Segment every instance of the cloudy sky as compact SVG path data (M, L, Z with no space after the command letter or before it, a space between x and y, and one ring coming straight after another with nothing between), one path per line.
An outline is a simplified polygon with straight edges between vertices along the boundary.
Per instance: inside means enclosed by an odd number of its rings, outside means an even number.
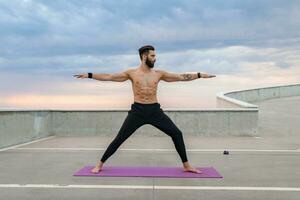
M199 79L187 82L159 82L158 99L163 108L190 107L215 107L216 92L300 83L300 0L213 0L209 1L197 0L171 0L167 1L153 0L126 1L98 0L0 0L0 108L72 109L129 108L133 100L130 82L106 82L87 79L75 79L73 75L87 72L102 73L115 73L130 67L138 67L139 63L138 48L146 44L152 44L156 49L157 57L156 68L178 73L187 72L201 72L217 75L213 79Z

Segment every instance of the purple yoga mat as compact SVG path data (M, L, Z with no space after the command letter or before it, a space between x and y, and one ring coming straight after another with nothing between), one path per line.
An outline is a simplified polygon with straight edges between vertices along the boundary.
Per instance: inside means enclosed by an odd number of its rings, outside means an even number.
M133 167L125 166L103 166L102 170L98 173L94 173L90 172L93 167L94 166L85 166L74 174L73 176L98 176L121 177L160 177L179 178L177 177L184 178L222 178L222 176L212 167L206 167L196 168L202 171L202 173L200 174L189 172L184 172L182 167L155 167L137 166Z

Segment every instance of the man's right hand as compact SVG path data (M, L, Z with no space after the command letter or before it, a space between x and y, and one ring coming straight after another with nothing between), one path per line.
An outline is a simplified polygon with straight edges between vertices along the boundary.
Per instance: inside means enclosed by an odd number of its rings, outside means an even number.
M76 75L72 75L77 78L83 78L81 79L85 78L88 78L88 74L80 74Z

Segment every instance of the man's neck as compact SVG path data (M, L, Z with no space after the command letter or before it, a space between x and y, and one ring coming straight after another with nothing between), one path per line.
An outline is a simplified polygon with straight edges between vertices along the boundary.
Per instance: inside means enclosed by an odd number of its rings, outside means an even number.
M151 72L152 71L151 68L150 68L144 63L143 63L138 67L140 68L142 72L147 73Z

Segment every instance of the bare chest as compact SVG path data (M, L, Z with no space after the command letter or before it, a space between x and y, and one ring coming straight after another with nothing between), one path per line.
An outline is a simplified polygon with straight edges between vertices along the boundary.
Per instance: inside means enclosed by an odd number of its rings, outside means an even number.
M136 74L132 76L133 87L134 86L136 88L156 88L158 84L159 80L159 78L157 74L153 73L151 74Z

